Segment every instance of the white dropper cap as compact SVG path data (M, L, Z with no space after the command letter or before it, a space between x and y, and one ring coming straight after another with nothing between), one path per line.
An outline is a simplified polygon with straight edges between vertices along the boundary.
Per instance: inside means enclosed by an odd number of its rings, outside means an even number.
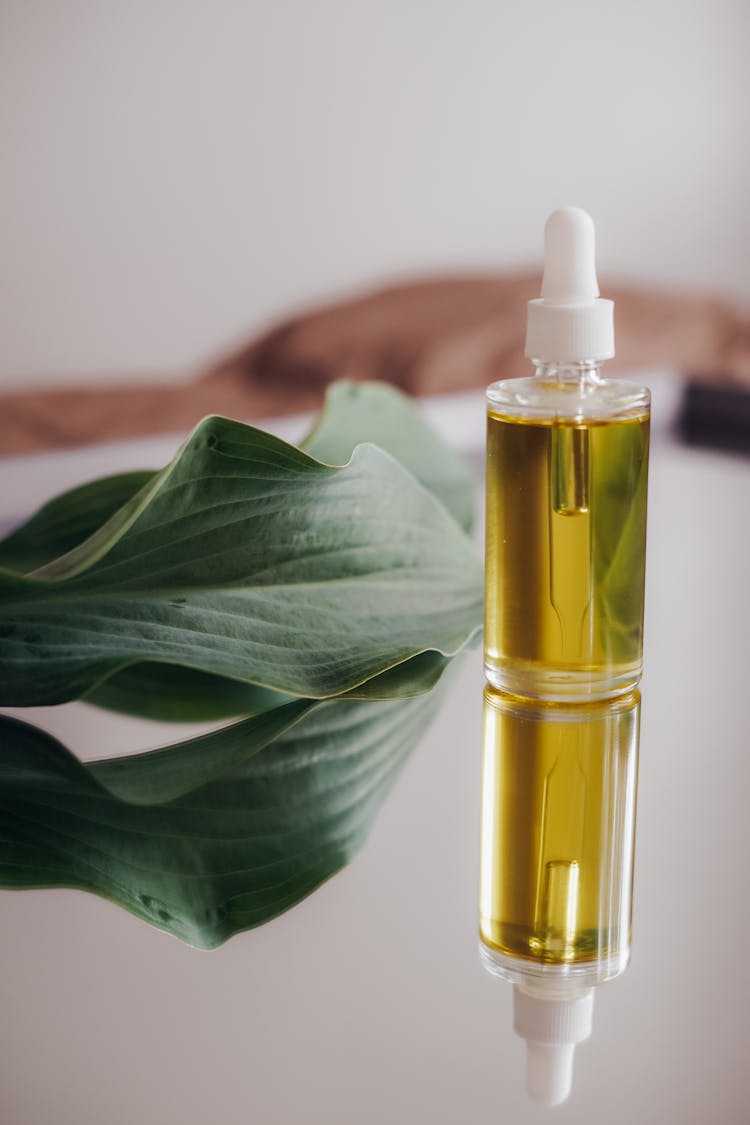
M593 1004L593 988L586 989L576 996L568 998L544 998L530 995L516 985L514 989L514 1029L527 1043L526 1064L526 1090L534 1101L547 1106L554 1106L564 1101L571 1092L575 1046L590 1036L592 1028Z
M595 260L595 231L593 221L588 213L578 207L564 207L552 213L545 224L544 265L541 298L529 301L525 353L527 357L547 362L572 362L597 361L611 358L614 354L613 302L599 297Z

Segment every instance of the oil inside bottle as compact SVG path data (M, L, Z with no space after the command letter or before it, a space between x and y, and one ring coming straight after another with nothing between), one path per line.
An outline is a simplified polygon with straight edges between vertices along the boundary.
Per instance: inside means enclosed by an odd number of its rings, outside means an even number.
M506 695L489 686L484 693L484 733L480 899L480 934L483 944L499 954L550 965L575 965L596 960L604 978L622 970L629 954L640 695L635 691L608 703L542 705Z
M645 413L623 419L584 421L511 417L490 411L488 418L487 475L485 655L487 678L497 687L520 695L550 699L605 698L633 688L641 673L649 420Z

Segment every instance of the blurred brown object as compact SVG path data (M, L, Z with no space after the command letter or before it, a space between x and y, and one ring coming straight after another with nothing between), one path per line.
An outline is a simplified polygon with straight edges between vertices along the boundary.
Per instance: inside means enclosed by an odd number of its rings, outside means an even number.
M473 277L427 280L392 286L288 319L188 383L136 385L11 393L0 396L0 451L7 455L159 433L188 431L205 413L218 413L250 420L317 408L328 383L339 378L386 380L416 395L465 390L529 371L523 355L526 302L538 294L540 273L536 272L503 277ZM616 301L616 358L607 370L674 369L694 377L750 384L750 319L718 299L603 285L602 292Z

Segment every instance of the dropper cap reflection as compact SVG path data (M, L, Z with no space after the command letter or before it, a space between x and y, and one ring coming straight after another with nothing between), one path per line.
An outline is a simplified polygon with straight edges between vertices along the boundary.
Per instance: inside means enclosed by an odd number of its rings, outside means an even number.
M527 1043L526 1066L526 1085L529 1096L538 1103L550 1107L562 1103L569 1096L572 1086L575 1046L590 1036L592 1028L593 1004L593 988L588 988L578 995L568 998L547 998L531 996L516 985L514 991L514 1030Z

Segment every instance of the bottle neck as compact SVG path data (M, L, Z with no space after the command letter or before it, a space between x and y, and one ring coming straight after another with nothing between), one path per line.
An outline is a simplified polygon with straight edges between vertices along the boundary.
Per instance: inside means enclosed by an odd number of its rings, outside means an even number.
M536 377L545 382L579 385L582 389L594 387L600 385L602 381L601 364L594 360L589 361L567 362L533 360Z

